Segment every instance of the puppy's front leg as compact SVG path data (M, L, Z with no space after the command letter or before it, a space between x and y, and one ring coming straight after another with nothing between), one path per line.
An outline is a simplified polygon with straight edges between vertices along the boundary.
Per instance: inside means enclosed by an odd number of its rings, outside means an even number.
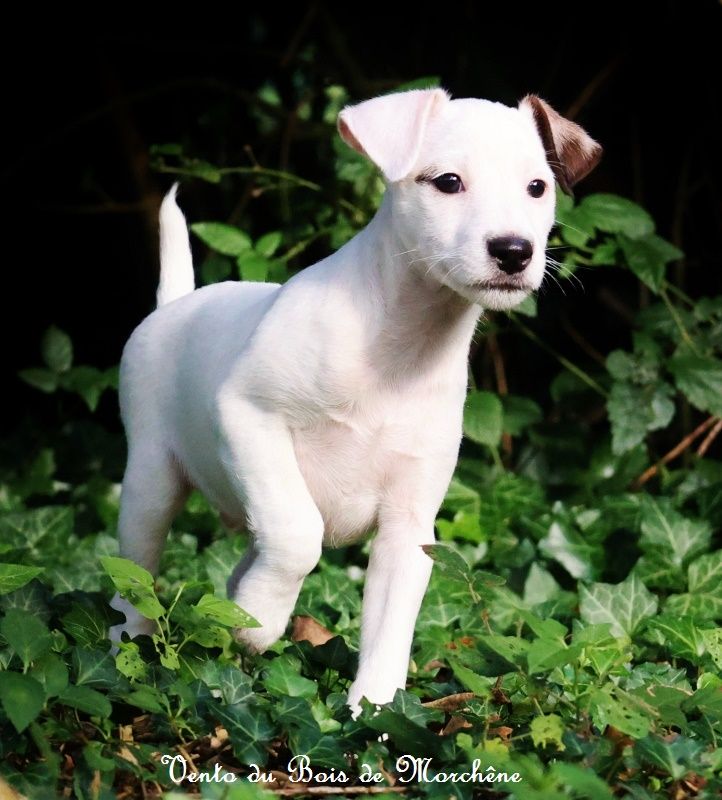
M234 571L228 583L229 597L261 623L262 627L238 629L235 636L251 650L260 652L272 645L283 633L297 599L304 577L316 566L321 554L324 527L322 517L309 492L297 462L291 436L281 417L245 403L236 402L227 409L221 455L229 477L242 501L253 540L244 558Z
M348 703L356 711L363 696L375 703L391 702L397 689L405 686L415 621L430 577L432 562L420 545L434 543L433 522L425 526L392 522L381 526L372 545L364 593L359 668L357 676L349 691Z

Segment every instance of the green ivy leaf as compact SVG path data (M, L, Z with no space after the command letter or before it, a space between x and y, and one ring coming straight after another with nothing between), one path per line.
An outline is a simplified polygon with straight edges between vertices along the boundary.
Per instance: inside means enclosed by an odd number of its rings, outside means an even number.
M503 409L502 404L497 395L489 392L481 391L473 391L468 394L464 410L464 418L463 427L465 436L474 442L491 447L498 447L501 440L503 421Z
M689 566L688 571L689 588L690 592L713 595L722 599L722 549L699 557Z
M68 684L68 670L66 665L62 658L53 653L47 653L35 661L32 669L29 674L41 683L44 688L46 697L51 698L60 694Z
M28 583L43 572L45 568L39 567L30 567L18 564L0 563L0 595L6 594L12 592Z
M84 686L76 686L70 685L59 695L59 700L66 705L93 716L108 718L112 712L112 707L110 702L106 696L95 690Z
M25 670L36 659L50 651L53 641L47 626L39 619L27 611L16 609L9 609L0 623L0 631L10 646L23 663Z
M666 383L661 383L656 386L638 386L628 383L614 382L606 405L612 429L612 450L615 455L620 455L631 450L643 441L650 431L666 428L673 418L675 411L671 388Z
M648 629L654 636L655 641L665 647L673 657L684 658L694 664L699 665L706 650L706 645L701 631L695 624L693 618L681 616L660 615L648 621Z
M250 237L243 231L233 226L216 222L200 222L191 225L191 230L206 244L216 251L224 255L237 257L241 254L251 249L252 245Z
M612 688L594 691L590 698L590 712L594 722L602 731L608 724L634 738L641 738L648 733L655 715L654 709L646 706L639 702L632 704L628 701L632 697L626 693L622 693L622 700L612 695Z
M555 714L546 715L534 717L531 722L530 729L531 736L535 747L544 747L548 745L554 745L557 750L565 750L565 746L562 741L565 728L562 718Z
M318 688L315 682L300 675L301 663L297 658L289 655L283 655L274 659L264 673L263 686L273 695L310 698L316 695Z
M204 594L195 605L195 609L204 619L230 627L260 627L260 623L231 600L217 597L211 594Z
M111 556L105 556L100 559L102 566L110 577L119 593L138 610L141 614L150 619L159 619L165 612L155 593L153 586L153 578L150 573L138 565L129 560Z
M67 371L71 367L73 359L73 351L71 339L67 334L54 326L52 326L46 330L41 343L41 350L43 359L46 365L56 373L62 373Z
M658 552L661 548L675 566L681 566L694 556L707 549L711 539L712 527L705 520L692 520L685 517L674 509L671 500L664 498L656 500L646 495L643 502L642 513L640 546L647 551Z
M699 755L703 748L701 744L679 735L673 741L666 741L658 737L647 736L634 744L634 752L642 761L651 764L660 769L675 780L680 780L691 771L696 771L699 761Z
M616 636L631 636L642 621L656 613L658 604L656 597L650 593L633 572L624 582L617 584L596 583L586 586L582 584L579 588L580 606L580 616L586 622L595 624L610 623L612 632Z
M38 717L43 708L45 703L45 695L43 687L39 681L28 675L8 671L0 673L0 701L5 712L19 734Z

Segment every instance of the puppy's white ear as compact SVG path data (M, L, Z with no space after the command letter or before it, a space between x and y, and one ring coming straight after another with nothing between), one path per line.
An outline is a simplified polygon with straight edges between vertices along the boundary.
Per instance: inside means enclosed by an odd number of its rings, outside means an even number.
M602 154L602 147L577 124L561 116L547 103L536 95L529 94L520 101L519 109L531 114L535 122L546 151L549 163L562 190L570 195L572 186L587 175L598 163Z
M381 96L343 109L338 116L338 129L343 141L358 152L366 156L380 168L385 178L390 182L399 181L408 175L418 157L427 123L450 99L443 89L427 90L414 90Z

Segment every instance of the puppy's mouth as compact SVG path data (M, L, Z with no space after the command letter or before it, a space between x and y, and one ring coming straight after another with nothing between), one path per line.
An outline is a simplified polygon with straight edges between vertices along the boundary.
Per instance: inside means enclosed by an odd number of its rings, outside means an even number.
M488 291L493 290L505 292L521 292L530 293L534 289L529 285L523 282L505 281L480 281L469 284L470 288L481 291Z

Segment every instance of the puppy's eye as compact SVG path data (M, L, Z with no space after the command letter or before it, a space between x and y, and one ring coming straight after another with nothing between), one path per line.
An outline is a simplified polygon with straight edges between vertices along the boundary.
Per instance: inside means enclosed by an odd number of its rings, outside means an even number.
M530 196L534 198L538 198L542 196L546 189L546 184L543 180L539 179L535 179L530 182L527 187L527 191Z
M438 190L444 193L458 193L464 190L463 182L457 174L451 173L444 173L431 181Z

